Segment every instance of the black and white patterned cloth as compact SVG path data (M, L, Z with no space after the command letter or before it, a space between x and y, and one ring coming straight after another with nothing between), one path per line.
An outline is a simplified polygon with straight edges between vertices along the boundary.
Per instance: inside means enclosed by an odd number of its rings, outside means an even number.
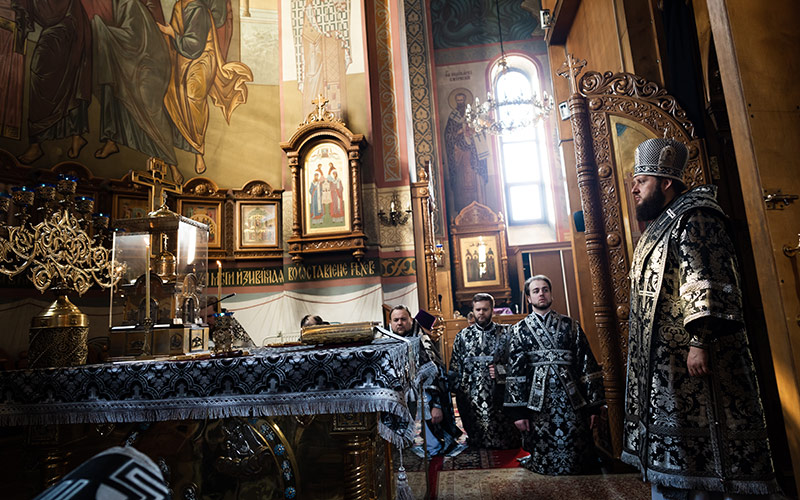
M169 490L157 465L147 456L131 447L114 447L96 455L82 464L35 498L35 500L84 500L107 499L131 499L166 500L170 499Z
M413 440L413 421L407 405L419 344L419 339L398 340L380 339L366 345L322 348L304 346L289 348L263 348L245 357L186 361L157 361L90 365L82 367L8 371L0 372L0 426L113 422L140 422L244 416L269 416L381 412L378 429L381 436L394 444L405 446Z
M724 215L716 202L716 187L700 186L675 199L644 232L635 250L631 273L628 364L622 461L639 468L646 480L658 486L744 494L768 494L778 490L771 459L764 414L744 324L741 290L733 245L725 229ZM689 347L703 347L709 356L710 376L690 376L687 366ZM696 328L695 321L713 325L706 330Z
M605 403L602 373L592 353L585 335L577 321L551 310L542 317L533 312L513 327L509 344L509 366L506 382L505 407L514 420L528 419L531 430L522 432L523 448L531 453L531 458L522 465L536 473L549 475L578 474L590 472L593 464L592 434L589 428L589 415Z
M455 394L461 419L468 436L468 442L470 446L481 448L502 449L520 448L520 435L512 420L503 412L503 401L505 390L505 369L508 358L508 344L509 336L504 325L491 322L484 328L476 323L465 328L456 335L449 367L450 388ZM490 377L489 366L495 365L496 378Z

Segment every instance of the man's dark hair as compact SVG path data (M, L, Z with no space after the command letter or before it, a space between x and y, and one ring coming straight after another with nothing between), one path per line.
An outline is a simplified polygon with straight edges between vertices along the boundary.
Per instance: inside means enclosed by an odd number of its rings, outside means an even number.
M472 301L473 305L478 302L488 301L491 305L492 310L495 305L495 301L492 295L485 293L478 293L473 296Z
M538 280L545 281L552 292L552 286L551 281L546 275L540 274L538 275L532 276L525 281L524 286L524 295L527 297L529 293L530 284L534 281Z
M304 327L312 320L318 325L326 324L326 322L324 322L320 316L316 315L306 314L301 320L300 324L301 328Z
M390 316L395 310L401 310L405 311L408 315L409 317L413 319L413 317L410 312L410 310L406 306L401 304L393 307L390 312Z

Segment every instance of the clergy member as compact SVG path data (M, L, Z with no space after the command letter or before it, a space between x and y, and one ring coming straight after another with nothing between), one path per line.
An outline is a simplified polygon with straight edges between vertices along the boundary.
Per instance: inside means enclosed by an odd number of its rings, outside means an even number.
M472 300L472 312L476 321L459 332L454 340L448 375L451 389L455 394L461 420L468 437L468 445L478 448L503 449L520 448L520 438L518 430L503 411L503 401L505 389L505 375L508 352L508 335L505 327L492 321L494 305L494 298L488 293L477 293Z
M635 249L631 272L628 364L622 460L640 469L652 486L652 498L710 498L705 491L724 492L724 498L750 498L742 495L767 494L777 491L761 400L743 320L742 299L734 248L725 228L725 216L716 200L716 188L705 184L686 192L682 177L688 155L686 145L671 139L648 139L636 148L632 190L637 219L649 223Z
M420 372L424 371L427 365L434 369L434 375L424 382L424 404L422 404L425 436L427 451L430 456L444 455L455 451L458 447L457 439L462 433L455 423L452 402L448 388L444 364L429 335L418 322L413 319L407 307L403 305L397 305L391 310L390 319L392 332L398 335L408 337L417 335L421 336L421 347L419 365ZM427 327L432 327L434 321L430 321ZM426 313L426 318L434 318Z
M522 435L523 448L532 456L522 464L536 473L551 475L590 473L597 462L594 450L591 430L604 400L602 374L578 321L552 310L551 280L543 275L535 275L524 283L524 292L533 309L532 313L512 327L510 342L505 405Z

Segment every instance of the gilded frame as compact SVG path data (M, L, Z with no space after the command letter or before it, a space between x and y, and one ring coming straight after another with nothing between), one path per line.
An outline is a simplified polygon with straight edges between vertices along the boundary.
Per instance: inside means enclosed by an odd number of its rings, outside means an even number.
M139 218L146 217L149 212L148 199L146 195L142 197L125 194L114 194L112 204L112 222L118 220L122 219Z
M280 204L276 201L261 201L251 200L244 201L238 200L235 208L236 224L236 251L251 250L279 249L281 245Z
M366 236L363 225L361 184L361 151L365 144L364 135L351 132L332 112L325 110L327 101L321 96L315 102L317 109L306 118L289 140L280 144L286 155L291 172L292 194L292 224L291 237L287 240L288 250L294 263L301 263L307 256L344 251L350 252L357 261L366 254ZM333 185L328 185L324 201L321 186L319 192L319 206L314 199L315 172L318 182L341 183L342 214L333 221ZM312 221L312 206L317 207L322 215L322 222L318 224ZM326 220L326 202L330 219ZM335 153L336 157L332 162L330 155ZM321 161L328 153L327 161Z
M203 200L179 199L178 204L178 212L183 216L209 226L209 236L208 245L209 249L218 249L222 248L222 244L224 209L222 201L214 200Z

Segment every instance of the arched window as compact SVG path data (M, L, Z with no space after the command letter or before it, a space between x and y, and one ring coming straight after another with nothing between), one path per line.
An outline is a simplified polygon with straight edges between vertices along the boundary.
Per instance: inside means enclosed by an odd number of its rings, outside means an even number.
M493 69L493 91L497 104L497 119L513 127L498 136L499 158L502 170L506 206L509 224L526 224L547 223L552 217L552 195L550 187L549 160L545 140L545 130L543 120L530 124L533 111L529 100L534 96L541 99L542 94L536 66L523 56L506 56L506 65L496 64ZM525 99L529 103L521 103Z

